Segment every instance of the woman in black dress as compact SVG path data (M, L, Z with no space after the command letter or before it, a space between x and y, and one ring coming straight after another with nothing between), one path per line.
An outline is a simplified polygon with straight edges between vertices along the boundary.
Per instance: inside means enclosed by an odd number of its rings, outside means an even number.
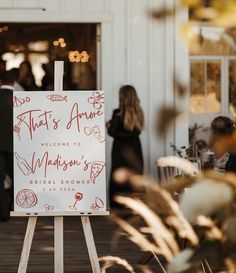
M110 136L114 138L112 149L112 163L110 181L110 190L111 206L113 203L113 197L115 193L122 192L129 192L132 190L128 184L123 185L119 185L115 183L113 176L115 170L121 167L124 167L135 173L139 174L143 174L143 160L142 149L140 140L139 136L142 130L144 123L144 116L143 111L140 105L140 102L134 87L130 85L125 85L120 88L119 93L119 108L113 111L112 119L107 123L108 133Z

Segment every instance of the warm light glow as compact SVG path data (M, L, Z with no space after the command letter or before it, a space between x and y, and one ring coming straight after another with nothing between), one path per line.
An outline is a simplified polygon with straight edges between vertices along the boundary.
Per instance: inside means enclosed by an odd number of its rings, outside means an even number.
M49 61L49 57L44 53L29 53L28 58L29 56L29 60L32 65L32 69L35 76L35 80L37 85L40 86L41 84L42 77L45 75L45 71L42 68L42 64L44 63L48 63Z
M8 31L9 27L8 29L8 26L4 25L6 26L0 27L0 33L5 32L3 31Z
M6 60L6 69L9 70L12 68L16 67L20 67L18 66L25 60L24 58L24 54L22 53L16 53L18 54L14 53L8 52L2 55L2 58L5 62Z
M8 26L3 26L3 31L8 31Z
M67 44L64 42L60 44L60 47L64 48L64 46L65 48Z
M59 38L58 41L60 43L64 43L65 42L64 38Z
M37 40L39 41L30 42L28 45L28 49L31 51L48 51L48 41L44 40Z
M60 45L59 44L59 43L56 39L54 42L53 40L53 45L56 46Z
M71 63L72 62L80 62L84 63L89 61L89 53L88 55L87 51L82 51L80 54L80 51L76 50L74 51L69 51L68 57Z
M88 62L89 58L89 56L87 52L88 51L82 51L81 53L82 59L81 57L81 62L84 62L82 63L87 62Z
M59 38L58 40L54 40L53 43L54 46L60 46L61 48L65 48L67 45L64 38Z

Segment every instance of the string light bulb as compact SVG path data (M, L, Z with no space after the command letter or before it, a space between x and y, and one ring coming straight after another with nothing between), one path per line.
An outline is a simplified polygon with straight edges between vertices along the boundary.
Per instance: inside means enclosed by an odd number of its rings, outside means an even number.
M55 46L56 47L57 46L61 46L59 47L65 48L67 45L64 38L58 38L58 39L53 41L53 46Z
M89 56L88 52L84 50L80 52L81 51L76 50L74 51L69 51L68 56L70 62L78 62L76 63L80 62L84 63L89 61Z
M7 25L3 25L5 26L0 27L0 33L1 33L5 32L9 30L9 27Z

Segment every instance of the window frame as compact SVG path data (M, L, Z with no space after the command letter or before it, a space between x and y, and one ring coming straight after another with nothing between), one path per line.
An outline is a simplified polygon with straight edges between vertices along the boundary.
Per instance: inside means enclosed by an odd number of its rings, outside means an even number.
M189 58L190 66L190 70L191 68L191 62L193 61L197 62L197 61L201 62L212 61L220 61L221 71L221 111L217 113L204 113L194 114L190 112L190 108L189 106L190 126L191 126L195 124L196 123L200 125L209 126L210 122L216 117L219 115L225 115L230 117L232 116L230 112L229 111L229 63L232 59L236 61L236 56L234 56L228 55L230 56L222 55L210 55L212 56L204 55L190 55ZM191 70L190 71L190 80L191 78Z

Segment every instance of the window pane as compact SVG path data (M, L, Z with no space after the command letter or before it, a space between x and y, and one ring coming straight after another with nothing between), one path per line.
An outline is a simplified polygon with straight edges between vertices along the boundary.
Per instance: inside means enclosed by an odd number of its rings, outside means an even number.
M192 55L230 55L235 55L236 51L236 28L224 29L223 27L215 26L198 26L194 25L191 29L191 34L188 45L189 45L189 53Z
M207 87L206 106L206 113L219 113L221 108L221 70L220 63L219 61L215 61L213 62L208 62L207 65Z
M205 111L205 100L204 102L205 94L205 85L206 79L205 75L206 75L205 67L205 63L203 62L198 62L192 61L190 67L191 71L191 75L190 94L191 92L190 99L190 112L193 113L204 113Z
M236 109L236 60L232 60L230 61L229 62L229 108L231 109L229 109L231 113L235 113Z
M191 61L191 84L190 107L190 112L195 114L210 113L219 113L221 109L221 66L220 61Z

